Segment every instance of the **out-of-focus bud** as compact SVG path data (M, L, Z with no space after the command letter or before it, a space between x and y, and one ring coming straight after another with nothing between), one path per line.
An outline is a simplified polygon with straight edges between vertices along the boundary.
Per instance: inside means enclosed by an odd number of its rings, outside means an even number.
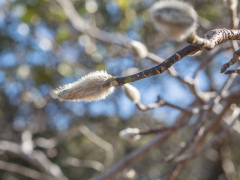
M125 70L122 72L122 76L127 76L135 74L141 71L139 69L135 67L130 67L132 68L129 68Z
M140 94L137 88L136 88L130 84L125 84L124 86L123 84L123 89L128 98L136 104L140 102L141 95Z
M197 14L193 7L187 3L179 1L161 1L156 3L149 9L149 13L150 19L153 23L156 29L161 32L166 36L171 39L176 41L180 41L184 40L190 36L196 31L197 25Z
M28 131L24 131L22 134L22 140L21 149L24 153L29 154L31 154L33 150L34 146L32 139L32 134L31 132L27 130Z
M192 56L196 56L201 54L203 52L201 50L197 50L195 51L194 51L188 54L188 55Z
M131 41L131 45L136 55L141 58L146 58L146 57L148 53L147 47L142 43L137 41Z
M227 2L229 5L231 9L233 9L237 7L238 3L238 1L236 0L227 0Z
M96 71L85 76L73 83L68 84L61 87L53 91L52 92L52 97L61 100L67 100L78 101L82 100L89 101L94 101L98 100L103 99L114 91L114 81L112 76L110 75L105 71Z
M125 129L121 131L120 131L119 135L122 139L130 141L135 141L140 139L141 137L141 135L139 135L140 130L137 128L127 128Z

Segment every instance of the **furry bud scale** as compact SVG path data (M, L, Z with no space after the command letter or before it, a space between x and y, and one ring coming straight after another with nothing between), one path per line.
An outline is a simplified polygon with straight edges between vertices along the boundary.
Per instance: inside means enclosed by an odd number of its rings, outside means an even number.
M137 41L131 41L131 45L136 55L141 58L146 58L148 53L147 47L142 43L141 43Z
M123 89L128 98L136 104L140 102L140 98L141 96L137 88L128 83L128 84L123 85Z
M189 36L196 31L197 23L197 14L193 7L187 3L179 1L161 1L156 3L149 9L149 13L150 19L153 23L155 27L158 31L160 31L169 38L173 40L180 41L184 40L185 39Z
M75 82L65 85L57 89L52 92L52 97L61 100L68 100L79 101L83 100L88 101L94 101L98 100L103 99L114 91L113 82L113 77L110 75L105 71L97 71L89 74L81 78Z

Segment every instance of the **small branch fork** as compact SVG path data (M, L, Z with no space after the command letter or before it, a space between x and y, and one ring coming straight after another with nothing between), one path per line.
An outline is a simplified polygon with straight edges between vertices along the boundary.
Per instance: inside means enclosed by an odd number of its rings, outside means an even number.
M151 76L163 73L165 71L172 66L172 65L180 60L189 54L195 52L199 50L210 50L214 48L216 46L230 40L240 40L240 30L219 29L215 29L210 31L205 34L205 38L200 38L200 37L196 35L191 39L187 40L193 44L189 45L180 50L160 64L156 66L138 73L129 76L123 77L117 77L115 80L115 84L113 84L117 86L121 86L127 83L137 81L141 79L147 78ZM234 60L231 60L230 66L238 57L240 52L238 51L234 53Z

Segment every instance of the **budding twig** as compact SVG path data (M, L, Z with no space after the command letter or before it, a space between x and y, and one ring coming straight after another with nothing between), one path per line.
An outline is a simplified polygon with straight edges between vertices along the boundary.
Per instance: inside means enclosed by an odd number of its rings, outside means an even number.
M141 79L147 78L154 75L160 74L167 70L169 68L175 63L180 60L187 55L192 52L198 49L198 47L193 45L189 45L177 52L169 58L165 60L165 61L158 65L149 69L143 71L136 74L124 77L117 77L115 81L116 81L116 86L121 86L127 83L137 81Z
M198 50L209 50L213 49L216 45L221 44L229 40L240 40L240 30L231 30L227 29L223 28L225 29L215 29L207 32L205 35L206 38L201 38L196 35L195 38L191 39L190 38L190 42L194 43L194 45L189 45L180 50L160 64L156 66L138 73L136 74L124 77L120 77L116 78L116 86L121 86L126 83L137 81L141 79L147 78L154 75L160 74L167 70L169 68L175 63L182 59L183 58L187 55Z

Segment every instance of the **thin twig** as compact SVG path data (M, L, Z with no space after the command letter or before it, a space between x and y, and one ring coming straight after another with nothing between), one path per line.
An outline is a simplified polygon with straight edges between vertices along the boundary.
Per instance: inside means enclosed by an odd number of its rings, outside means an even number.
M110 166L113 160L114 155L113 154L113 146L109 143L103 139L98 136L94 133L87 127L85 125L81 125L79 128L80 132L85 135L88 139L98 146L105 150L105 154L106 158L105 163L104 162L105 168L111 167Z
M181 163L176 163L175 167L170 174L166 179L167 180L176 180L179 176L182 171L183 171L187 164L187 162L179 162Z
M19 174L26 177L36 180L43 180L41 179L48 180L55 180L57 179L53 177L46 174L44 174L35 170L25 167L24 166L13 163L7 162L0 160L0 169L6 171L13 173Z
M106 172L94 178L91 179L94 180L105 180L110 178L116 174L117 173L129 166L139 159L143 157L145 155L152 149L158 146L166 141L166 140L173 134L169 132L165 132L158 135L147 144L144 146L133 152L129 154L113 166Z
M68 180L68 178L66 177L58 166L50 161L41 151L33 150L32 153L28 154L24 153L21 149L21 146L18 144L12 142L6 141L0 141L0 150L18 157L26 161L35 167L39 168L39 169L48 174L53 176L54 177L59 180Z
M203 117L206 116L207 113L205 111L204 116L202 112L198 113L200 114L198 120L197 118L197 122L199 122L198 126L194 129L193 133L190 139L186 142L184 147L183 147L174 154L172 154L168 155L165 159L165 161L171 161L173 160L182 154L189 149L190 149L190 148L194 141L195 142L199 135L200 137L201 133L201 128L202 128L204 123L206 122L206 118Z
M217 135L210 141L203 146L199 149L193 153L190 153L180 157L177 160L176 158L176 162L182 162L190 160L198 156L214 145L222 140L227 134L229 132L236 121L239 120L240 116L239 115L233 119L231 124L223 131Z
M102 172L104 169L104 165L101 163L97 161L93 160L80 160L76 158L72 157L68 157L64 160L63 161L65 165L66 163L66 165L79 168L80 167L91 168L97 171Z
M193 76L193 79L195 79L197 75L200 71L201 69L205 68L208 64L212 62L216 56L217 55L223 51L223 48L218 48L215 52L209 55L203 60L202 59L201 63L198 68L195 72Z
M227 74L232 74L237 73L235 74L240 74L240 69L236 69L234 70L229 70L224 73Z
M223 169L224 173L228 180L233 180L237 179L237 174L238 174L234 165L234 162L232 161L231 150L229 146L227 145L223 145L222 147L221 145L220 153L222 169Z
M146 111L149 110L154 109L161 106L168 106L181 111L188 112L192 112L191 110L182 108L182 107L175 105L171 103L167 102L159 97L158 98L156 102L156 103L145 105L144 105L140 102L135 105L142 111Z
M221 73L225 72L230 66L236 63L239 58L240 54L240 49L236 51L233 53L233 56L229 62L224 64L225 65L222 65L221 69ZM229 74L229 70L228 73L225 74Z

